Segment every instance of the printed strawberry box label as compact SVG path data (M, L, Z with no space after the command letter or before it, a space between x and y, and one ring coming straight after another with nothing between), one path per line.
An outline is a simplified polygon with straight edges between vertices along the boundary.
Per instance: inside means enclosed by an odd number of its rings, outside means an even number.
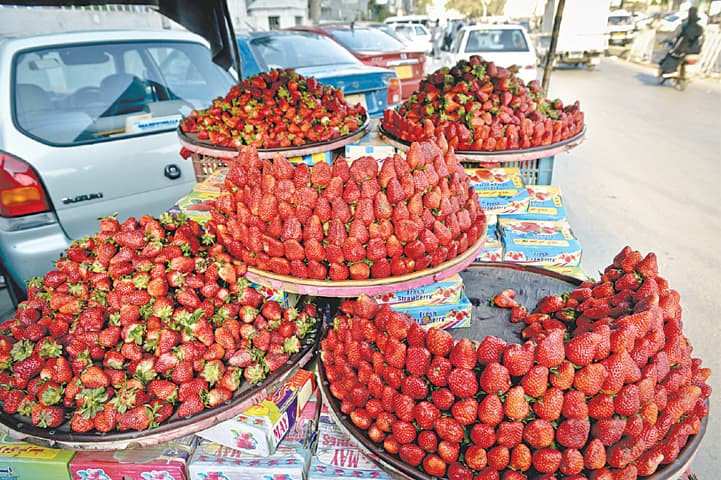
M391 480L392 477L381 469L367 457L357 449L337 449L339 450L318 451L311 460L308 476L308 480L335 478L359 478L370 479Z
M49 479L70 480L69 463L76 452L66 450L47 448L15 440L7 436L0 441L0 479L25 480Z
M566 218L566 212L560 188L556 186L546 185L528 185L526 188L529 194L529 204L526 212L509 215L507 218L530 220L562 220Z
M334 159L334 155L333 151L327 151L325 152L319 152L303 156L288 157L288 161L293 164L305 163L306 165L311 166L321 162L325 162L331 165Z
M295 442L282 442L272 455L262 457L254 455L242 450L230 448L220 444L203 440L198 445L189 463L188 469L191 480L229 479L238 480L304 480L311 456L310 449Z
M390 306L395 310L410 315L420 326L428 328L434 326L441 329L469 327L471 323L472 304L465 294L462 293L456 301L440 304L417 306L394 305Z
M174 441L152 446L114 451L79 451L70 463L71 478L75 480L124 480L128 478L147 480L187 480L186 467L196 442L194 436L190 435Z
M520 170L516 167L509 167L499 168L465 168L466 173L470 177L471 185L475 190L478 196L480 204L487 215L516 214L526 212L528 207L530 196L524 185Z
M274 453L278 445L290 430L315 388L315 378L312 372L305 370L299 370L291 379L271 396L237 416L198 433L198 436L225 446L262 456L270 455Z
M569 224L565 221L540 221L507 219L499 218L500 231L504 249L503 262L545 266L574 266L580 263L582 251L580 243L573 235Z
M454 275L442 281L425 286L407 290L378 295L374 297L379 304L389 304L393 307L400 307L404 308L408 307L419 306L435 305L458 301L463 291L463 281L459 273Z
M475 262L499 262L503 261L503 245L500 239L496 237L492 237L488 236L484 244L484 247L476 259Z
M214 206L214 203L218 195L217 193L201 192L194 190L178 201L177 205L179 212L185 215L189 218L196 221L202 225L211 218L210 211Z

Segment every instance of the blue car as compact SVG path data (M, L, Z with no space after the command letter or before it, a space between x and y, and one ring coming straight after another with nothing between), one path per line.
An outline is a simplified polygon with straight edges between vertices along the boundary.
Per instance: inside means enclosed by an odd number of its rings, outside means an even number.
M329 37L312 32L275 30L267 32L254 32L246 36L237 36L242 66L242 77L246 78L276 68L291 68L305 77L314 77L321 82L342 90L349 104L361 103L366 109L370 117L381 118L385 109L396 107L401 101L401 87L400 80L395 71L366 65Z

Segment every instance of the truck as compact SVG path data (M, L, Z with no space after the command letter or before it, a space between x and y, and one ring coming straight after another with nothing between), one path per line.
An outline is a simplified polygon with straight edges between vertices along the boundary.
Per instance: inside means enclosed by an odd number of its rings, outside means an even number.
M561 23L554 57L549 59L548 54L558 0L547 0L541 24L541 32L537 40L537 55L541 62L552 61L553 67L562 64L579 65L583 64L590 70L594 69L600 62L600 58L606 50L608 45L607 26L610 10L611 0L566 0Z

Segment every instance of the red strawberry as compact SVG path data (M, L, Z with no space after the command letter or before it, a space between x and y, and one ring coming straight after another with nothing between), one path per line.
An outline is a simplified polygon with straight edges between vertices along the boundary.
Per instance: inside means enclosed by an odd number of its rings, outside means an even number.
M443 357L449 354L454 345L454 340L450 333L444 330L439 329L436 327L432 327L428 329L426 337L426 345L429 351L434 355Z
M511 452L511 455L509 465L518 471L523 472L527 471L531 467L532 463L532 457L530 449L524 444L520 444L515 446Z
M49 406L42 403L37 403L32 408L31 416L32 424L41 428L55 428L61 425L64 420L64 411L62 407L58 406Z
M556 367L562 363L565 357L565 350L563 340L564 334L563 330L555 329L549 332L537 342L536 355L536 361L537 363L550 368Z
M598 363L592 363L582 368L576 372L573 383L574 387L588 396L593 396L599 392L608 374L608 372L602 364Z
M464 368L455 368L448 374L448 387L454 395L460 398L468 398L476 394L479 386L476 376L472 370Z
M478 419L483 423L489 425L498 425L503 419L504 413L503 404L498 396L494 394L491 394L484 397L479 404L478 409Z
M533 454L533 465L536 470L542 473L554 473L559 469L562 458L562 453L558 450L551 448L544 448L535 451Z
M584 464L587 469L592 470L598 470L605 466L607 457L606 454L606 449L599 439L593 438L587 445L584 452Z
M480 377L479 382L481 388L487 393L494 393L499 394L507 392L511 385L511 381L508 369L499 363L494 362L486 365Z
M559 424L556 434L556 438L558 442L565 447L579 449L586 445L587 440L590 430L590 421L583 419L569 418Z
M453 417L462 425L470 425L476 421L478 410L478 402L473 398L468 398L457 401L452 407L451 412Z
M420 346L411 346L407 348L406 361L406 368L410 374L421 376L425 375L428 368L429 368L431 360L431 353L424 347Z
M425 430L429 430L433 428L434 423L441 415L439 409L432 403L426 401L422 401L413 406L413 416L419 427Z
M462 441L464 437L464 429L457 420L449 417L441 417L435 421L434 428L440 438L449 442L458 443Z
M588 417L588 413L589 411L585 396L581 391L575 390L567 390L564 396L564 401L562 411L564 417L578 419L584 419Z
M410 423L402 420L396 420L392 425L392 430L394 438L401 444L409 444L415 440L416 436L416 430L414 426Z
M522 422L516 421L502 421L497 428L497 438L498 444L509 448L513 448L522 443L523 432L524 426Z
M472 343L468 338L463 338L457 342L449 354L449 359L456 368L472 369L476 366L476 351Z
M521 380L521 384L524 389L525 394L531 397L538 398L542 396L546 391L548 387L549 376L549 372L548 368L541 365L533 365Z
M401 444L399 451L399 455L402 460L407 463L413 466L417 466L421 464L426 453L417 445L413 444Z
M542 419L534 419L524 427L523 436L525 442L530 446L537 449L549 447L553 443L555 436L555 431L553 425L549 421Z
M600 334L590 332L586 332L577 337L571 339L565 346L566 357L574 364L581 367L588 365L595 358L597 346L601 343L602 339Z
M534 413L539 417L551 421L555 421L560 417L562 409L564 397L563 391L556 387L550 387L543 395L540 401L533 404Z
M519 306L517 302L514 299L516 293L511 289L506 289L501 292L497 294L491 299L490 304L500 308L513 308Z

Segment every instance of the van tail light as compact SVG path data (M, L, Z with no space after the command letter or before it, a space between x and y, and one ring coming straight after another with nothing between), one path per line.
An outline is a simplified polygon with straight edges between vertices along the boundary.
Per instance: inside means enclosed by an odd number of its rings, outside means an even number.
M387 101L387 105L397 104L401 102L401 85L399 77L394 77L389 80L388 88Z
M50 211L50 204L45 190L35 170L27 163L6 153L0 152L0 217L11 218Z

